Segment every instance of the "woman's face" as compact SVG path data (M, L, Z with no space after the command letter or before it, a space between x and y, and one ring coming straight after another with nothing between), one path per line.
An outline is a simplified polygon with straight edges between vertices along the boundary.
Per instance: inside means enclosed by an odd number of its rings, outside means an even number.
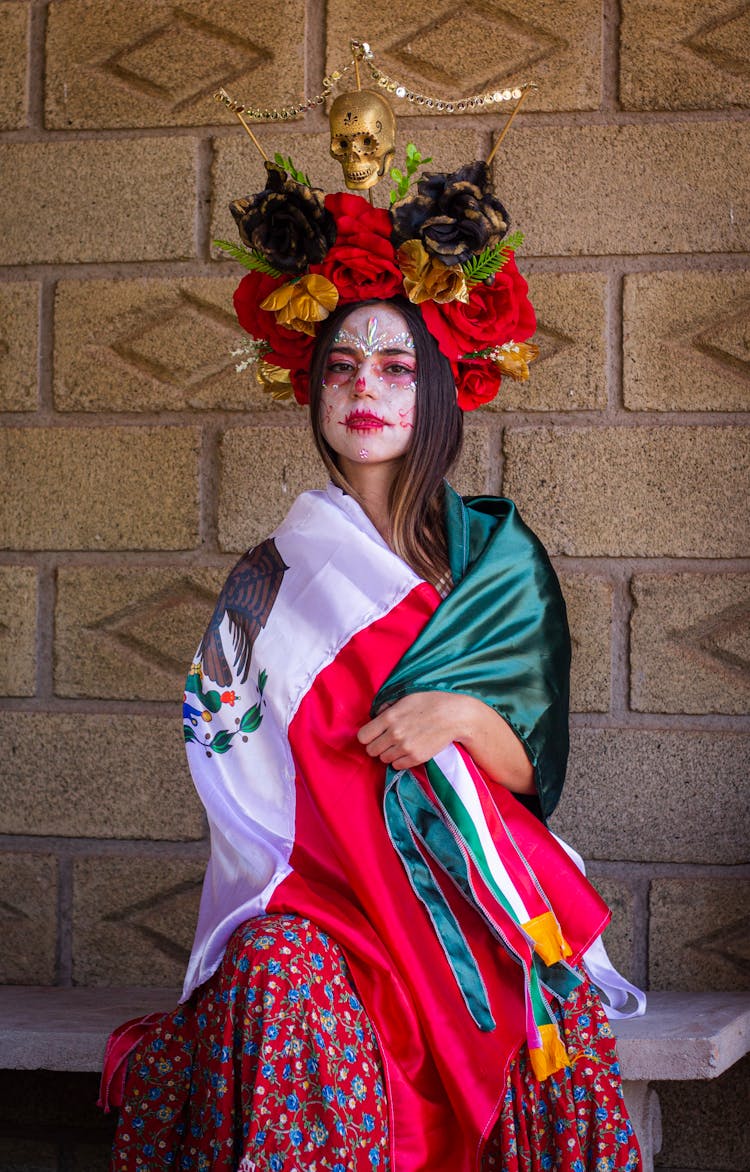
M417 366L413 340L404 317L394 307L385 304L364 306L353 310L342 322L335 336L326 364L321 396L321 430L327 442L343 461L362 467L397 460L405 454L411 442L415 418Z

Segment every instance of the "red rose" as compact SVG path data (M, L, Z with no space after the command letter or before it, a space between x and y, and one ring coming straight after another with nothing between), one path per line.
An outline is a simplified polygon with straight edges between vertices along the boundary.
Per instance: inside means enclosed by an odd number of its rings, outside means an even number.
M527 295L527 283L517 270L512 252L500 272L496 274L492 284L478 283L471 288L469 303L465 304L457 300L442 304L426 301L421 306L426 325L435 338L443 354L453 363L467 354L493 346L499 346L509 341L523 342L534 333L536 326L535 314Z
M270 350L262 355L268 362L290 369L309 366L315 338L278 324L274 313L260 308L260 303L273 291L288 281L287 277L278 278L256 271L251 271L241 281L234 294L234 307L239 322L243 329L254 338L268 343Z
M343 193L326 196L325 206L333 215L336 222L336 241L322 262L309 268L311 272L322 274L334 283L339 293L339 304L371 299L384 300L404 293L403 276L396 262L395 250L391 241L392 225L389 214L382 209L373 208L364 197Z
M391 218L387 211L371 206L368 200L361 196L345 193L336 193L325 197L325 207L334 217L336 224L336 243L357 243L363 245L363 234L379 236L390 242L393 229Z
M298 404L305 406L309 404L309 368L302 368L290 371L290 378L294 396Z
M344 245L336 245L330 250L323 264L311 266L311 271L322 274L335 285L339 293L339 304L371 300L386 300L403 293L403 277L395 262L392 248L388 251Z
M497 395L501 382L501 375L495 366L488 361L473 363L459 363L456 376L457 396L458 406L464 411L472 410L490 401Z

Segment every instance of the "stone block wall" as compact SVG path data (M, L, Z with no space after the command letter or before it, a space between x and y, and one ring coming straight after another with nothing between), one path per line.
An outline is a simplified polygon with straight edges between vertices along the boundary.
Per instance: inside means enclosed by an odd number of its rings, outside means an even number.
M748 537L750 6L729 0L503 0L387 4L379 0L257 0L253 5L201 0L11 0L0 5L0 689L4 752L0 766L0 982L179 985L191 937L207 846L204 823L183 759L179 710L184 672L228 565L281 518L296 493L322 481L301 410L266 398L231 355L240 338L230 304L239 272L210 242L235 235L226 201L261 187L262 163L242 130L210 96L220 84L242 99L277 106L317 92L324 72L347 60L350 35L369 39L383 70L424 92L456 96L528 79L539 82L495 162L496 188L527 238L519 259L538 309L541 355L528 384L505 386L498 402L470 419L465 453L454 481L463 492L507 492L550 548L567 594L574 640L573 749L568 787L553 827L581 850L616 916L607 937L612 955L632 979L653 988L740 988L748 984L747 738L750 584ZM671 1168L740 1169L736 1077L727 1076L713 1094L709 1128L703 1089L686 1084L672 1095L661 1162ZM0 1168L103 1168L103 1144L86 1112L73 1130L52 1119L47 1139L20 1124L25 1096L0 1111ZM400 102L399 152L413 139L441 171L486 154L503 118L495 111L446 119ZM256 130L268 150L287 153L329 191L341 186L340 171L328 154L326 113L319 107L302 119Z

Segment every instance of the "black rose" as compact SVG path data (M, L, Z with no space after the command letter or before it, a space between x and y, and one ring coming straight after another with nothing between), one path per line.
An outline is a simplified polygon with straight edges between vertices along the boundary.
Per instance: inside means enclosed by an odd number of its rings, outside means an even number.
M312 264L322 262L336 238L335 220L324 204L324 192L300 183L288 176L285 169L267 161L268 184L262 192L233 202L229 207L238 225L241 239L247 247L259 251L278 271L295 274L302 273Z
M487 164L480 161L466 165L450 175L426 173L418 182L416 191L395 203L391 210L394 226L394 237L397 245L410 239L419 238L427 251L448 266L462 265L489 246L498 243L509 229L509 218L502 204L491 192Z

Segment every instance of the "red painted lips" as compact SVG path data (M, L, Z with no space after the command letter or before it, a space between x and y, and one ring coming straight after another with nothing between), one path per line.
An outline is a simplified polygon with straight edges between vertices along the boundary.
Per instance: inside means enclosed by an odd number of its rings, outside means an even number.
M343 422L343 426L351 430L370 430L381 429L390 425L382 418L369 412L363 412L359 411L350 413Z

